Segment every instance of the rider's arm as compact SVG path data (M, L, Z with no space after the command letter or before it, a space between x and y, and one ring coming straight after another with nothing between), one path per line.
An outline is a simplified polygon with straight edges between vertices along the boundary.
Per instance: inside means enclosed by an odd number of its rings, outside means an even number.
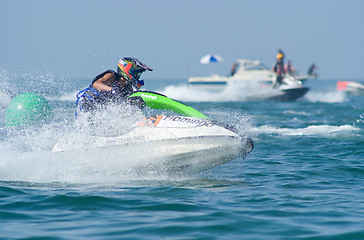
M277 74L276 69L277 64L274 64L273 68L272 66L272 70L275 74L276 72Z
M101 78L94 82L93 85L94 88L99 90L110 91L112 90L112 88L111 86L115 79L115 78L114 74L110 73L107 73Z

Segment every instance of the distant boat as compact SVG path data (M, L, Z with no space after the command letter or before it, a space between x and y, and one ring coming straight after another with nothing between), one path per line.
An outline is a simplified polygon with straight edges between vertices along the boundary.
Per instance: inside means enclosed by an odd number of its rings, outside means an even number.
M189 85L196 88L211 90L221 89L229 83L239 84L239 83L255 85L259 84L264 85L264 93L267 89L267 85L272 86L275 79L275 74L258 60L237 59L234 64L230 76L224 76L214 75L206 77L190 77L188 80ZM304 95L310 88L303 86L302 81L306 80L309 76L286 76L280 86L272 91L277 94L267 97L262 97L262 100L283 101L294 101Z
M189 84L225 84L229 81L255 81L267 83L273 83L275 78L275 74L259 60L238 59L234 62L235 67L230 76L224 76L214 75L206 77L190 77L188 80ZM310 77L307 75L300 75L294 76L295 80L304 81Z
M364 95L364 84L363 82L349 81L338 81L337 84L337 90L342 91L344 91L350 94L355 95Z

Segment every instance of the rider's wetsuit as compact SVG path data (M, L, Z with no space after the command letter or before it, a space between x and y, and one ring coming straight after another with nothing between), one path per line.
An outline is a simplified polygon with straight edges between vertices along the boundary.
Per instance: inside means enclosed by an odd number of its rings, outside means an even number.
M274 66L273 70L276 74L276 78L274 84L273 83L273 88L274 88L278 87L282 82L285 74L284 64L283 61L277 61L277 62Z
M88 112L93 111L98 109L106 104L113 103L120 103L125 102L126 98L133 92L133 88L130 84L123 86L120 85L120 77L114 70L108 70L95 77L90 86L77 94L77 103L79 111ZM113 73L116 78L112 85L112 91L99 90L94 88L93 85L96 81L104 76L109 73Z

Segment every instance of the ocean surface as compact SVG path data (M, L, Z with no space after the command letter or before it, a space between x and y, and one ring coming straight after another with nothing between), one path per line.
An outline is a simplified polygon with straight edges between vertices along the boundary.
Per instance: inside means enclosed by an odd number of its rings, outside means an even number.
M200 173L191 175L173 176L162 174L118 174L114 171L97 171L99 166L84 168L88 160L76 152L55 157L51 151L58 139L65 136L81 137L82 127L74 125L75 94L89 84L89 80L41 76L24 75L16 79L7 79L8 87L15 94L22 92L36 92L45 96L53 110L54 119L40 128L31 128L18 132L9 132L5 127L5 116L6 106L1 106L0 123L0 239L254 239L364 239L364 96L352 96L336 90L336 81L328 79L310 79L306 83L311 89L304 97L294 102L280 102L248 101L246 96L253 92L235 88L229 88L221 92L211 92L189 88L184 80L146 80L145 89L161 92L199 110L210 118L230 124L254 140L255 148L245 159L238 158L228 163ZM114 117L115 122L123 120Z

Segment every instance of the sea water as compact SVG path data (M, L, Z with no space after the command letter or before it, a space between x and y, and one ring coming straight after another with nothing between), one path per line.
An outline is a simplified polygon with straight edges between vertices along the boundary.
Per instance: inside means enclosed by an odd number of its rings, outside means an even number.
M0 239L317 239L364 239L364 97L346 95L335 90L336 80L310 79L307 83L311 89L304 97L294 102L281 102L247 101L247 96L255 92L233 88L219 92L189 89L185 80L147 80L145 89L158 91L198 109L210 118L230 124L254 140L255 148L245 159L238 158L231 162L201 173L176 177L159 174L117 174L112 171L96 171L103 163L90 165L80 152L75 151L57 156L51 154L52 148L59 138L66 137L81 138L89 133L74 122L75 94L90 83L88 79L61 79L54 76L23 76L11 82L14 92L35 91L45 96L53 109L55 116L54 121L40 128L30 128L21 132L9 133L4 126L5 107L1 108L0 163ZM120 119L115 118L110 125L117 126ZM25 79L29 84L25 88L22 83ZM135 151L119 154L139 154Z

